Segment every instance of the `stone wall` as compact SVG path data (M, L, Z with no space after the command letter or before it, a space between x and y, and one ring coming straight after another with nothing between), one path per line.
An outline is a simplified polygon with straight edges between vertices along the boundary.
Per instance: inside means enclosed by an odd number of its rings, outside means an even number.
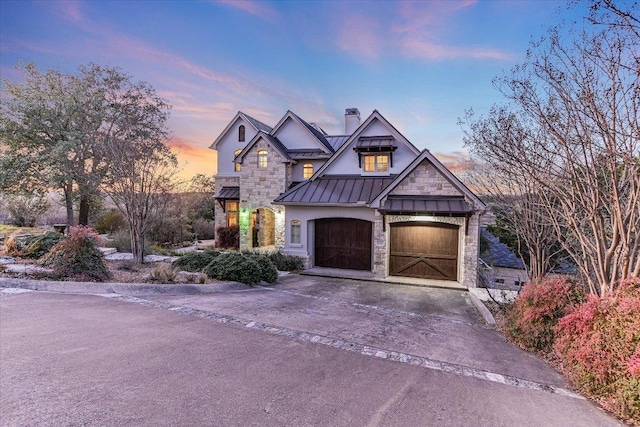
M240 179L239 177L221 176L216 176L215 179L216 193L219 193L223 187L228 187L239 186ZM227 225L226 214L223 209L220 203L216 202L215 207L215 225L216 229L219 227L224 227Z
M415 168L390 194L393 195L463 195L458 189L452 185L450 181L439 172L426 158L422 163Z
M269 208L274 214L273 224L268 224L272 228L276 247L284 246L284 207L272 204L272 201L287 188L287 175L287 164L282 162L280 155L265 140L259 140L245 156L240 173L240 207L241 211L240 230L240 249L250 249L252 245L251 226L249 219L251 212L258 208ZM258 168L258 151L267 149L267 168ZM262 231L263 235L266 239L266 231ZM265 227L267 224L260 224Z

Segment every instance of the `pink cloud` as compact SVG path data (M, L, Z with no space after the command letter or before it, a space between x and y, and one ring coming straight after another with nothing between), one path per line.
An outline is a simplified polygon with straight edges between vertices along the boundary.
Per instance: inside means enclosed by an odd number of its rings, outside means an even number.
M341 50L362 56L371 58L375 58L379 56L382 45L380 28L379 23L370 17L359 15L350 15L348 19L344 21L337 40L338 46Z
M400 3L399 15L400 15L399 23L393 26L392 30L397 33L409 33L423 29L428 26L444 26L448 20L453 14L470 6L476 3L476 0L465 0L453 1L432 1L414 2L408 1Z
M511 59L511 55L500 50L483 47L466 47L441 45L425 40L406 38L400 42L404 55L415 58L441 60L463 58L487 59L506 60Z
M263 1L241 0L216 0L215 2L235 8L247 13L265 20L273 21L279 16L278 11L267 3Z
M80 10L81 2L77 1L67 0L59 0L57 4L59 13L66 19L73 22L78 23L84 20L84 17Z

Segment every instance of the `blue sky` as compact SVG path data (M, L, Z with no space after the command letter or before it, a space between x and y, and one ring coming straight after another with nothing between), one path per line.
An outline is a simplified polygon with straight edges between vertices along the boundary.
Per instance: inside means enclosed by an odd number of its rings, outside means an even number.
M215 154L207 148L239 109L272 126L290 109L307 121L319 123L329 134L343 133L344 108L358 107L364 119L376 108L419 148L427 148L448 165L465 156L458 119L469 107L481 114L501 98L490 81L523 60L530 40L542 36L549 25L584 15L584 4L569 10L561 1L481 1L465 0L404 2L364 1L98 1L28 1L0 0L0 74L15 81L22 78L13 67L20 61L36 63L41 69L55 68L70 72L91 61L102 65L119 66L136 80L148 81L173 107L171 115L172 146L177 150L186 177L198 173L215 174Z

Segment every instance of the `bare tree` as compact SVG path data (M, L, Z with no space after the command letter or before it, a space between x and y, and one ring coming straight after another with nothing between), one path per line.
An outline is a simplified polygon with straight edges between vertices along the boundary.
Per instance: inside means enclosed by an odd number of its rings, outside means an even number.
M144 259L144 246L145 236L156 217L162 214L163 208L170 198L177 165L176 157L165 143L168 136L166 125L169 105L155 93L154 89L145 84L123 86L121 92L115 94L111 101L116 112L121 115L109 130L109 138L104 141L105 156L109 163L109 168L103 186L104 191L108 194L125 217L130 230L132 251L136 262L142 263Z
M526 263L528 276L532 280L540 279L550 273L557 265L558 255L562 252L559 246L555 229L545 217L545 208L540 202L542 189L539 183L531 179L520 168L510 168L501 163L489 162L476 162L466 172L468 182L472 183L475 193L484 195L493 206L495 215L499 217L501 226L505 227L517 240L515 247L518 256ZM491 134L487 128L482 132L477 133L485 138Z
M468 114L466 122L471 126L465 142L477 155L493 164L503 163L508 168L519 170L540 187L539 202L545 209L545 218L553 227L564 248L572 257L594 293L608 294L618 279L638 276L640 272L640 149L640 132L638 113L640 106L640 65L638 61L639 41L626 26L609 26L601 31L584 32L571 40L564 40L556 29L550 30L548 37L533 45L525 63L515 68L511 74L495 81L498 87L510 103L493 109L487 118L475 119ZM488 129L504 136L496 139L481 134ZM510 132L515 122L523 134Z

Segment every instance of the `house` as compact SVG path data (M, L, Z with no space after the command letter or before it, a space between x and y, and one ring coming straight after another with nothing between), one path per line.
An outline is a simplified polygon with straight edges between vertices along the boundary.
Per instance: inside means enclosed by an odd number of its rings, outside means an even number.
M281 248L284 253L303 257L307 268L319 267L370 272L371 276L382 279L394 277L444 281L459 286L476 287L479 244L479 218L487 206L427 150L420 151L376 110L363 121L357 108L348 108L345 113L345 134L329 135L321 128L288 111L273 128L241 112L237 113L210 147L218 151L216 226L240 226L240 249L267 247Z
M522 259L515 255L511 249L505 244L500 241L498 237L493 234L484 227L480 227L481 248L480 257L480 261L481 265L480 270L486 286L490 288L519 290L529 279L526 267Z

